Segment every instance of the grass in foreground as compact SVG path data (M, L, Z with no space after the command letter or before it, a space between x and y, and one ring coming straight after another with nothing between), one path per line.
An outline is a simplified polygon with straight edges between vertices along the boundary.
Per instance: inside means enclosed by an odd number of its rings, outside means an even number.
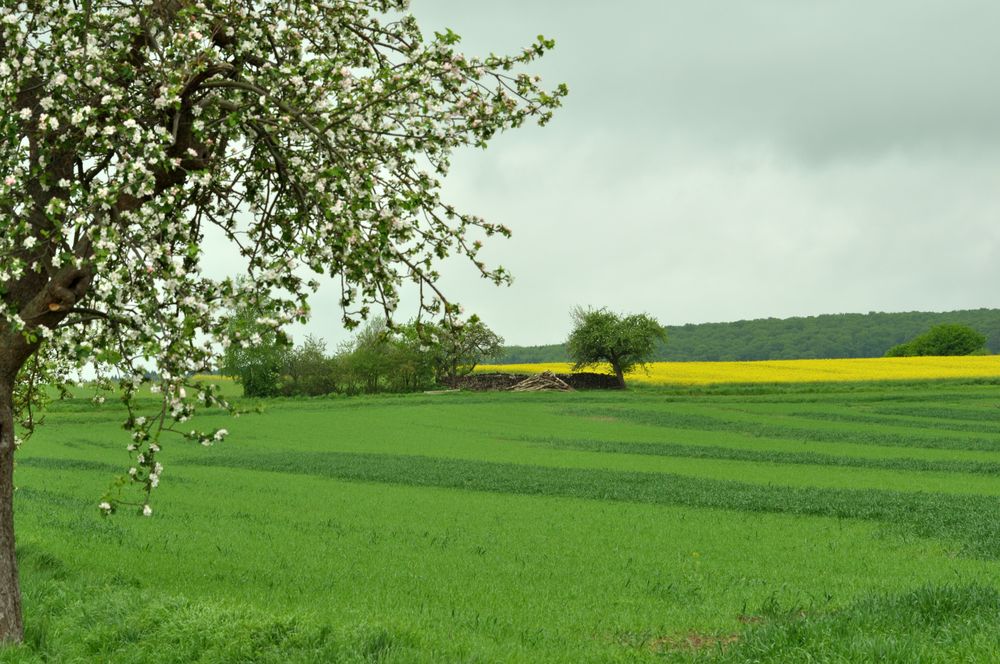
M1000 634L997 630L997 615L1000 611L1000 595L995 588L981 585L946 585L923 585L913 590L895 595L876 593L863 596L846 608L833 611L811 612L794 607L770 606L766 615L756 616L752 625L738 633L719 636L689 635L657 644L669 660L742 664L749 662L778 664L799 661L854 662L859 664L871 662L902 664L922 663L987 662L1000 660Z
M120 411L76 402L56 404L43 431L20 452L17 504L29 640L20 648L0 651L0 662L435 662L868 661L996 661L1000 652L997 601L1000 465L999 388L990 384L935 383L678 391L651 389L621 393L447 395L270 402L261 416L216 420L233 432L229 443L213 448L165 447L165 475L150 520L124 515L103 519L94 505L113 474L128 466Z

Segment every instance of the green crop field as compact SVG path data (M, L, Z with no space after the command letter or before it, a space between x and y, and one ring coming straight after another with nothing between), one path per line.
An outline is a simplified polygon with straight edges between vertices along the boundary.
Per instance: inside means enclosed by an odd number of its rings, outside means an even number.
M445 394L266 402L264 412L235 419L219 414L200 416L199 427L224 426L232 432L227 442L207 449L179 442L164 447L164 476L149 519L125 513L103 518L96 505L113 477L128 466L122 410L80 399L55 403L39 433L18 452L16 511L27 630L24 646L0 651L0 662L793 662L1000 662L1000 383L968 381L678 389L646 388L623 392Z

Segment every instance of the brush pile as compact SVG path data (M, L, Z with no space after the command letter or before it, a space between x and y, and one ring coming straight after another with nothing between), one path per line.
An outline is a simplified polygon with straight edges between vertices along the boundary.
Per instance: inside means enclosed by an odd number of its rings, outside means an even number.
M573 388L553 373L546 370L540 374L526 378L509 389L512 391L524 392L545 391L572 391Z

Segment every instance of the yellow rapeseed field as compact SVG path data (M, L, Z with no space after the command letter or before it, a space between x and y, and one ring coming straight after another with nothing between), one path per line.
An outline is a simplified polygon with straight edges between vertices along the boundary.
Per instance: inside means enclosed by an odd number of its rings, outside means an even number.
M669 384L698 385L733 383L761 383L906 380L955 378L1000 377L1000 356L966 356L962 357L918 357L806 360L790 360L727 362L659 362L650 364L648 373L639 370L627 375L629 382L665 385ZM542 363L538 364L486 365L478 366L476 372L539 373L546 370L558 373L570 373L572 365L567 363ZM592 371L608 371L603 367Z

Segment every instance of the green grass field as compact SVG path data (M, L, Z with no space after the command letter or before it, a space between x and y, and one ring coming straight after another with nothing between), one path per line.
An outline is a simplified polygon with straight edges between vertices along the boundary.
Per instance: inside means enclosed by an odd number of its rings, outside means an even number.
M128 465L122 412L110 402L98 408L81 399L53 404L44 427L19 453L16 505L27 631L25 645L0 652L0 662L784 662L1000 662L1000 385L988 381L740 387L563 394L451 394L268 402L264 413L233 419L219 414L200 417L200 427L225 426L233 433L226 443L207 449L165 440L163 482L155 495L154 516L100 516L97 503L109 482Z

